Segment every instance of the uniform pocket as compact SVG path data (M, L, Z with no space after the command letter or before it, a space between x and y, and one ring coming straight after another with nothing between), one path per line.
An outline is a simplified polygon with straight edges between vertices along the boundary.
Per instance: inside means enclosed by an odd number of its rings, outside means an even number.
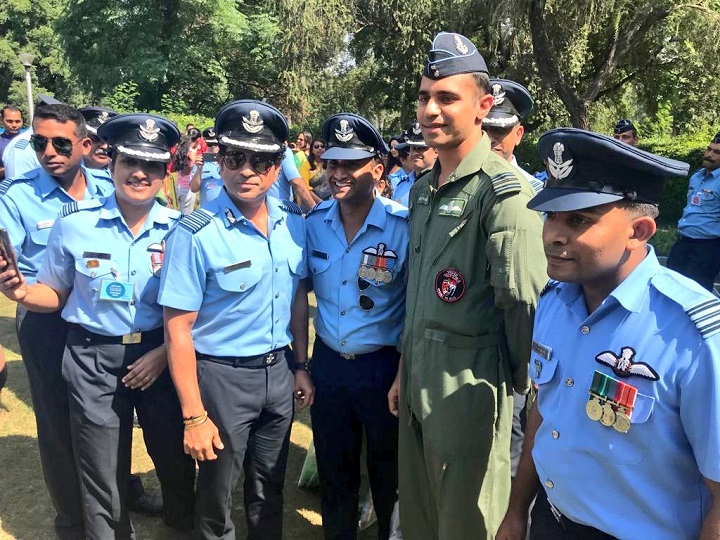
M29 231L29 235L31 240L33 244L41 246L47 246L50 233L52 227L49 227L41 229L37 229Z
M331 264L330 260L314 256L310 256L308 264L311 276L312 283L316 296L327 298L330 291L333 287L337 287L339 283L333 283L329 271Z
M215 278L219 286L224 290L230 292L243 293L247 293L255 287L262 277L262 269L258 266L250 266L246 268L240 268L226 273L223 269L215 273Z

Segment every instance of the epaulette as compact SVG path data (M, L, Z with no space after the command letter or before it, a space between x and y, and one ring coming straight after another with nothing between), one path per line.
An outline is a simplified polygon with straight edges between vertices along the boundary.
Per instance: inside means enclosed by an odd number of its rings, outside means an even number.
M61 209L60 213L60 217L65 217L72 214L82 210L100 207L103 205L103 201L96 199L86 199L81 201L73 201L64 205Z
M303 214L302 210L299 205L291 201L285 200L280 201L282 209L287 212L296 214L301 215Z
M541 297L551 290L555 288L560 282L552 279L544 286L539 295L539 297Z
M15 180L15 179L11 178L7 178L0 182L0 196L5 195L9 188Z
M684 276L669 272L661 272L652 278L651 284L661 293L680 305L700 333L702 337L706 339L720 332L720 300L695 282Z
M495 194L499 196L514 193L520 192L522 188L522 184L514 172L506 171L490 178Z
M29 139L24 138L20 140L15 144L15 148L22 150L28 147L29 143Z
M192 233L195 234L212 221L213 214L202 208L194 211L190 214L185 216L180 220L179 225L188 230Z
M409 219L409 209L403 205L394 201L389 199L383 198L383 202L386 212L391 215L407 220Z
M319 210L322 210L330 208L334 201L332 199L330 200L324 200L317 203L311 210L307 212L306 217L310 216L313 213Z

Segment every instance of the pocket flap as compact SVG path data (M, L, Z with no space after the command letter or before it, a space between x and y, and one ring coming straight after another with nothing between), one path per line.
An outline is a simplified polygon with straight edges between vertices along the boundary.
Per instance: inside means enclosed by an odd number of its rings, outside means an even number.
M115 264L113 261L104 259L84 258L79 258L75 260L75 267L76 271L86 276L91 278L112 277L112 270Z
M251 266L244 268L239 268L226 273L223 269L215 273L215 276L220 287L224 290L231 292L245 292L250 289L258 283L262 277L262 269L258 266Z
M314 274L318 274L323 272L327 270L330 266L331 262L329 259L325 259L314 256L309 257L309 267L310 271ZM292 266L291 269L292 272Z

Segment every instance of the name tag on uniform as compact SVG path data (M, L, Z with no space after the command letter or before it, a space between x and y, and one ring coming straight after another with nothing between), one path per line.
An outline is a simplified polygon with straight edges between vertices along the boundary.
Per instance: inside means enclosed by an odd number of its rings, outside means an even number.
M95 252L85 251L83 254L83 258L86 259L93 259L110 260L111 258L111 254L109 253Z
M103 279L101 283L100 296L100 300L129 303L133 300L133 291L134 283L107 279Z
M228 266L224 267L223 272L226 274L239 269L252 267L251 266L251 260L248 260L236 263L235 263Z
M53 225L55 220L47 220L43 221L36 222L36 226L38 230L42 230L44 229L51 228Z

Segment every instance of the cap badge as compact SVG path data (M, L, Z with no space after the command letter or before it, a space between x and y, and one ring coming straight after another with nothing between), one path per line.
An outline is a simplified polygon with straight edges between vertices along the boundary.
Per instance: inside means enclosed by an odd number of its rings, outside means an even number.
M506 94L503 90L502 85L498 83L492 85L493 97L493 106L497 106L502 105L505 99Z
M462 42L460 36L456 35L454 37L454 44L456 49L459 53L464 55L468 53L468 48L466 44Z
M559 142L554 144L553 149L554 157L549 157L547 164L548 173L554 178L560 180L565 178L572 172L573 166L573 159L563 160L564 145Z
M242 119L243 126L246 131L250 133L255 134L261 131L264 127L264 123L261 117L259 112L256 110L251 110L249 114L249 118L243 116Z
M345 143L349 142L352 138L354 133L353 129L349 127L348 121L344 119L340 120L339 129L337 127L335 130L336 134L336 138L341 142Z
M421 128L419 122L417 122L413 124L412 131L414 135L420 135L421 133Z
M160 132L159 128L155 127L155 120L151 119L147 119L144 125L140 124L139 129L139 133L141 138L149 142L153 142L157 140Z
M108 120L109 116L108 112L107 111L103 111L98 115L97 120L100 124L102 124Z
M209 138L214 138L216 135L215 130L211 128L209 128L207 133Z

